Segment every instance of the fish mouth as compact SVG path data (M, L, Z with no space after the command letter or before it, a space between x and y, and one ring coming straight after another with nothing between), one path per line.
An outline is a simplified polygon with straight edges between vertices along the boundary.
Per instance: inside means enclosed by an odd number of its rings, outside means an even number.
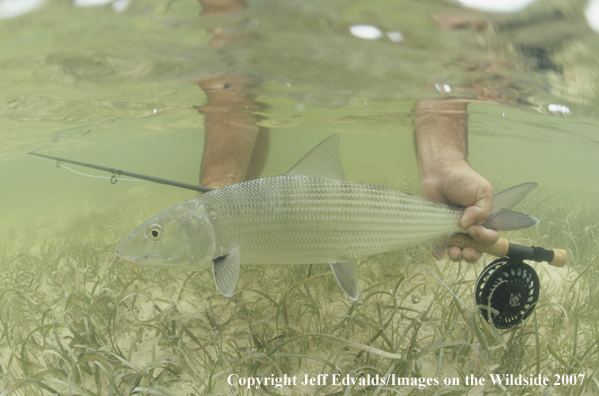
M157 257L153 255L148 255L140 257L141 256L128 256L116 250L115 252L117 256L125 260L130 262L132 266L137 267L143 267L166 268L173 268L169 263L165 263L156 259Z
M140 257L133 257L127 256L122 253L121 254L118 250L118 248L115 252L117 256L132 263L139 265L143 265L144 263L144 258Z

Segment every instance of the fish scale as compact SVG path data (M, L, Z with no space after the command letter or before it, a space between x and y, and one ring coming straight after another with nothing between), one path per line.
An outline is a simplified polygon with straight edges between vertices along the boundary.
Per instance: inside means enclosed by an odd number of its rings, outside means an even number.
M433 241L458 231L463 209L453 207L387 188L368 184L321 178L283 175L232 185L197 197L198 202L203 202L213 211L216 219L213 223L219 241L226 245L237 245L241 249L241 264L274 264L282 262L289 264L310 264L325 263L344 258L363 257L400 249L418 243ZM260 198L270 191L270 198L267 204Z

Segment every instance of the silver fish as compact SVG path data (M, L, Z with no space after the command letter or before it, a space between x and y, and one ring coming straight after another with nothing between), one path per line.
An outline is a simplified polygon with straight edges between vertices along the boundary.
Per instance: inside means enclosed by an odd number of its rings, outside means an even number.
M174 268L199 269L211 265L217 289L225 296L232 296L238 280L240 264L316 264L329 263L333 273L341 287L352 300L359 298L356 259L398 250L405 247L422 244L438 249L443 246L450 236L459 231L464 208L444 204L388 188L364 183L346 181L339 157L339 136L333 134L313 149L285 174L236 184L205 193L170 208L149 219L132 232L116 249L116 255L137 265ZM522 229L537 224L538 220L533 217L507 210L521 200L537 183L524 183L494 196L494 212L484 226L498 230Z

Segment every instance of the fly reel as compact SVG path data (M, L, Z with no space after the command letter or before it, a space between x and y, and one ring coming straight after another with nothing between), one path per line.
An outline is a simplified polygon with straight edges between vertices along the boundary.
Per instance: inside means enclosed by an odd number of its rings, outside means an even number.
M505 257L496 260L486 267L477 280L475 288L475 300L479 311L485 319L499 329L505 329L513 327L519 324L531 314L539 297L540 283L536 271L529 265L520 260Z
M531 246L531 247L513 244L501 237L494 245L482 245L473 240L468 234L454 234L448 242L448 246L468 247L500 257L485 268L477 280L474 294L477 307L487 322L491 322L499 329L506 329L518 325L532 313L539 297L540 283L536 271L521 260L530 260L538 262L546 262L553 267L563 267L567 261L567 254L565 250L559 249L547 249Z

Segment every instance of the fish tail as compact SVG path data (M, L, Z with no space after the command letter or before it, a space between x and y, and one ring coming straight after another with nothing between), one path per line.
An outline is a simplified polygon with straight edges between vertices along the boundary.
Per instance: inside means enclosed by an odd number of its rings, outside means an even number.
M494 195L493 200L491 212L495 212L501 209L511 209L523 199L525 198L530 191L538 186L538 184L533 182L527 182L510 188Z
M487 220L482 225L487 228L498 231L508 231L524 229L534 226L539 223L538 219L532 216L516 212L506 209L502 209L491 214Z

